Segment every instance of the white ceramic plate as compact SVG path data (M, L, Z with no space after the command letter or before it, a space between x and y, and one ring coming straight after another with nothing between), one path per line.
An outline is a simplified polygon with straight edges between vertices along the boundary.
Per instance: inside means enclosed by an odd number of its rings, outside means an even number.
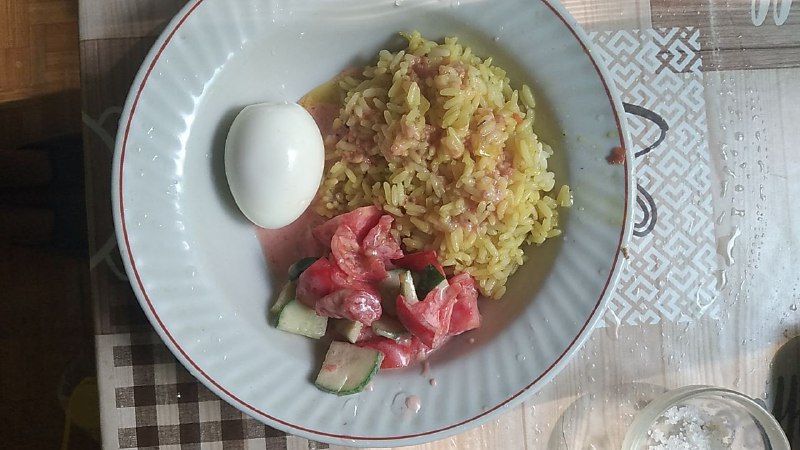
M334 0L329 1L193 0L173 19L150 52L134 82L121 119L114 164L113 197L118 240L133 288L157 332L188 370L222 398L273 427L318 440L360 446L407 445L437 439L476 426L526 398L554 376L580 346L600 316L616 278L631 226L631 166L610 166L604 159L613 147L625 144L620 102L588 48L586 36L562 7L547 0L459 1ZM564 236L530 252L532 258L511 280L503 302L483 301L484 327L454 340L431 360L430 375L421 375L418 367L378 374L373 391L342 398L320 392L311 384L325 349L311 340L277 331L266 323L267 300L282 280L273 279L252 227L237 210L227 188L222 162L225 135L234 116L244 105L266 101L292 101L349 66L371 62L379 49L399 45L397 32L415 29L434 40L453 34L481 56L493 56L496 63L507 69L513 82L532 84L537 98L537 132L563 156L551 160L558 177L574 188L575 204L564 217ZM409 394L421 398L421 410L414 415L402 405Z

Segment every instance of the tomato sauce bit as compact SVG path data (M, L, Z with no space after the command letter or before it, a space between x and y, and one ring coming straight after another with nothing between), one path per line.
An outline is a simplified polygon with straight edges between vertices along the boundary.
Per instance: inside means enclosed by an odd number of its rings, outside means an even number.
M613 147L606 159L609 164L614 165L621 165L625 163L626 156L624 147L618 146Z

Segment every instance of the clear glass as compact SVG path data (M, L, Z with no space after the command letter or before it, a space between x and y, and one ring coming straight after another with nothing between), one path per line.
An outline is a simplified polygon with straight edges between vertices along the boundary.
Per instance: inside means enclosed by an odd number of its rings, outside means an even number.
M718 450L727 449L736 450L740 449L755 450L763 449L790 450L789 444L777 421L762 407L749 397L731 390L707 386L688 386L667 392L650 403L637 415L627 433L622 446L622 450L699 449Z

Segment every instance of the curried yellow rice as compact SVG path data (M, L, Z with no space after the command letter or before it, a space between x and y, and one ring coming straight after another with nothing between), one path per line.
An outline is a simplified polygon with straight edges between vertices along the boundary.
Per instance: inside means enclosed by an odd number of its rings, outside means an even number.
M483 295L498 299L504 294L506 281L525 260L522 244L542 244L545 239L559 235L557 207L568 207L572 201L570 189L565 184L552 196L556 178L547 169L547 159L553 151L539 140L532 130L535 101L529 86L514 90L504 70L492 64L491 58L482 60L450 36L441 45L425 39L417 32L402 34L408 41L407 49L394 53L382 49L374 66L367 66L359 76L342 76L339 81L343 104L325 141L328 164L316 210L327 218L367 205L378 205L395 217L394 227L407 251L436 249L443 265L457 273L468 272L475 278Z

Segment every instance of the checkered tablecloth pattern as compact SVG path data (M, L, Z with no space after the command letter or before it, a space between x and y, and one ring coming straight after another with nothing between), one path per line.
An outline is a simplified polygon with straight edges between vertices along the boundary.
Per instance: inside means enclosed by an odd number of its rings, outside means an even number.
M100 372L107 375L100 383L101 401L105 402L104 412L113 411L118 423L116 435L111 437L114 442L104 442L105 448L216 449L319 450L329 448L324 444L287 435L244 414L218 397L195 379L174 357L153 331L100 336L98 360Z

